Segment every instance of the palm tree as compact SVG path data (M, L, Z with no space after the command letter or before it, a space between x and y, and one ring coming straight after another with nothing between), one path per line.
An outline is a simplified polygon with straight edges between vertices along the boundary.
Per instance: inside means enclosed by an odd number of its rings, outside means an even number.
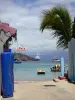
M53 38L56 37L57 37L57 47L59 48L63 48L64 49L68 48L68 42L72 39L70 38L75 38L75 18L74 18L73 22L70 15L68 11L65 7L61 6L55 6L57 7L53 7L53 8L48 10L44 10L43 12L40 28L40 29L43 33L44 28L45 29L51 30L50 29L54 30L53 34L52 32Z

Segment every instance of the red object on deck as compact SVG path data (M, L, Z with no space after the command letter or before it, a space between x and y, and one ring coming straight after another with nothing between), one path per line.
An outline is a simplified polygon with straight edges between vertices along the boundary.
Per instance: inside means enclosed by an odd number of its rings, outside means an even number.
M0 23L0 30L3 30L5 33L10 32L11 33L11 37L12 36L16 35L17 31L15 28L9 27L9 24L7 23Z
M59 76L58 75L58 79L62 80L66 78L65 77Z

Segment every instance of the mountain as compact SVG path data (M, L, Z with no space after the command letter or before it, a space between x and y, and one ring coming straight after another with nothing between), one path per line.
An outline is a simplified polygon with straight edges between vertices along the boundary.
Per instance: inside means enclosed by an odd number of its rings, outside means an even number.
M58 58L59 60L61 57L65 57L63 58L68 61L68 51L60 50L61 51L58 50L56 51L41 51L40 54L40 60L43 61L50 61L54 58ZM27 52L26 54L30 56L35 57L36 56L36 52Z
M20 53L14 53L14 58L15 60L20 59L22 61L36 61L36 59L30 56Z
M61 57L65 57L63 58L68 61L68 51L66 50L55 50L51 51L49 50L47 51L39 51L40 56L40 60L43 61L50 61L54 58L59 58L60 60ZM36 52L32 52L26 51L21 53L25 54L23 55L27 55L35 59L35 57L38 52L34 51Z

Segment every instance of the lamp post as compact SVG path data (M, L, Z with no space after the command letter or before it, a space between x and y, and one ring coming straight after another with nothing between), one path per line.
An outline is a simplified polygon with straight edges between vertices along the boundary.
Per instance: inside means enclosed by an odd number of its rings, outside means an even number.
M61 57L61 76L64 77L64 59L65 58Z

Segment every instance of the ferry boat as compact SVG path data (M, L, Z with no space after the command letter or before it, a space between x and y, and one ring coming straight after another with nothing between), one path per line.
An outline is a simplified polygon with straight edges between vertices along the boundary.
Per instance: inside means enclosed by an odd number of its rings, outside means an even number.
M37 52L36 58L35 56L36 61L40 61L40 56Z

